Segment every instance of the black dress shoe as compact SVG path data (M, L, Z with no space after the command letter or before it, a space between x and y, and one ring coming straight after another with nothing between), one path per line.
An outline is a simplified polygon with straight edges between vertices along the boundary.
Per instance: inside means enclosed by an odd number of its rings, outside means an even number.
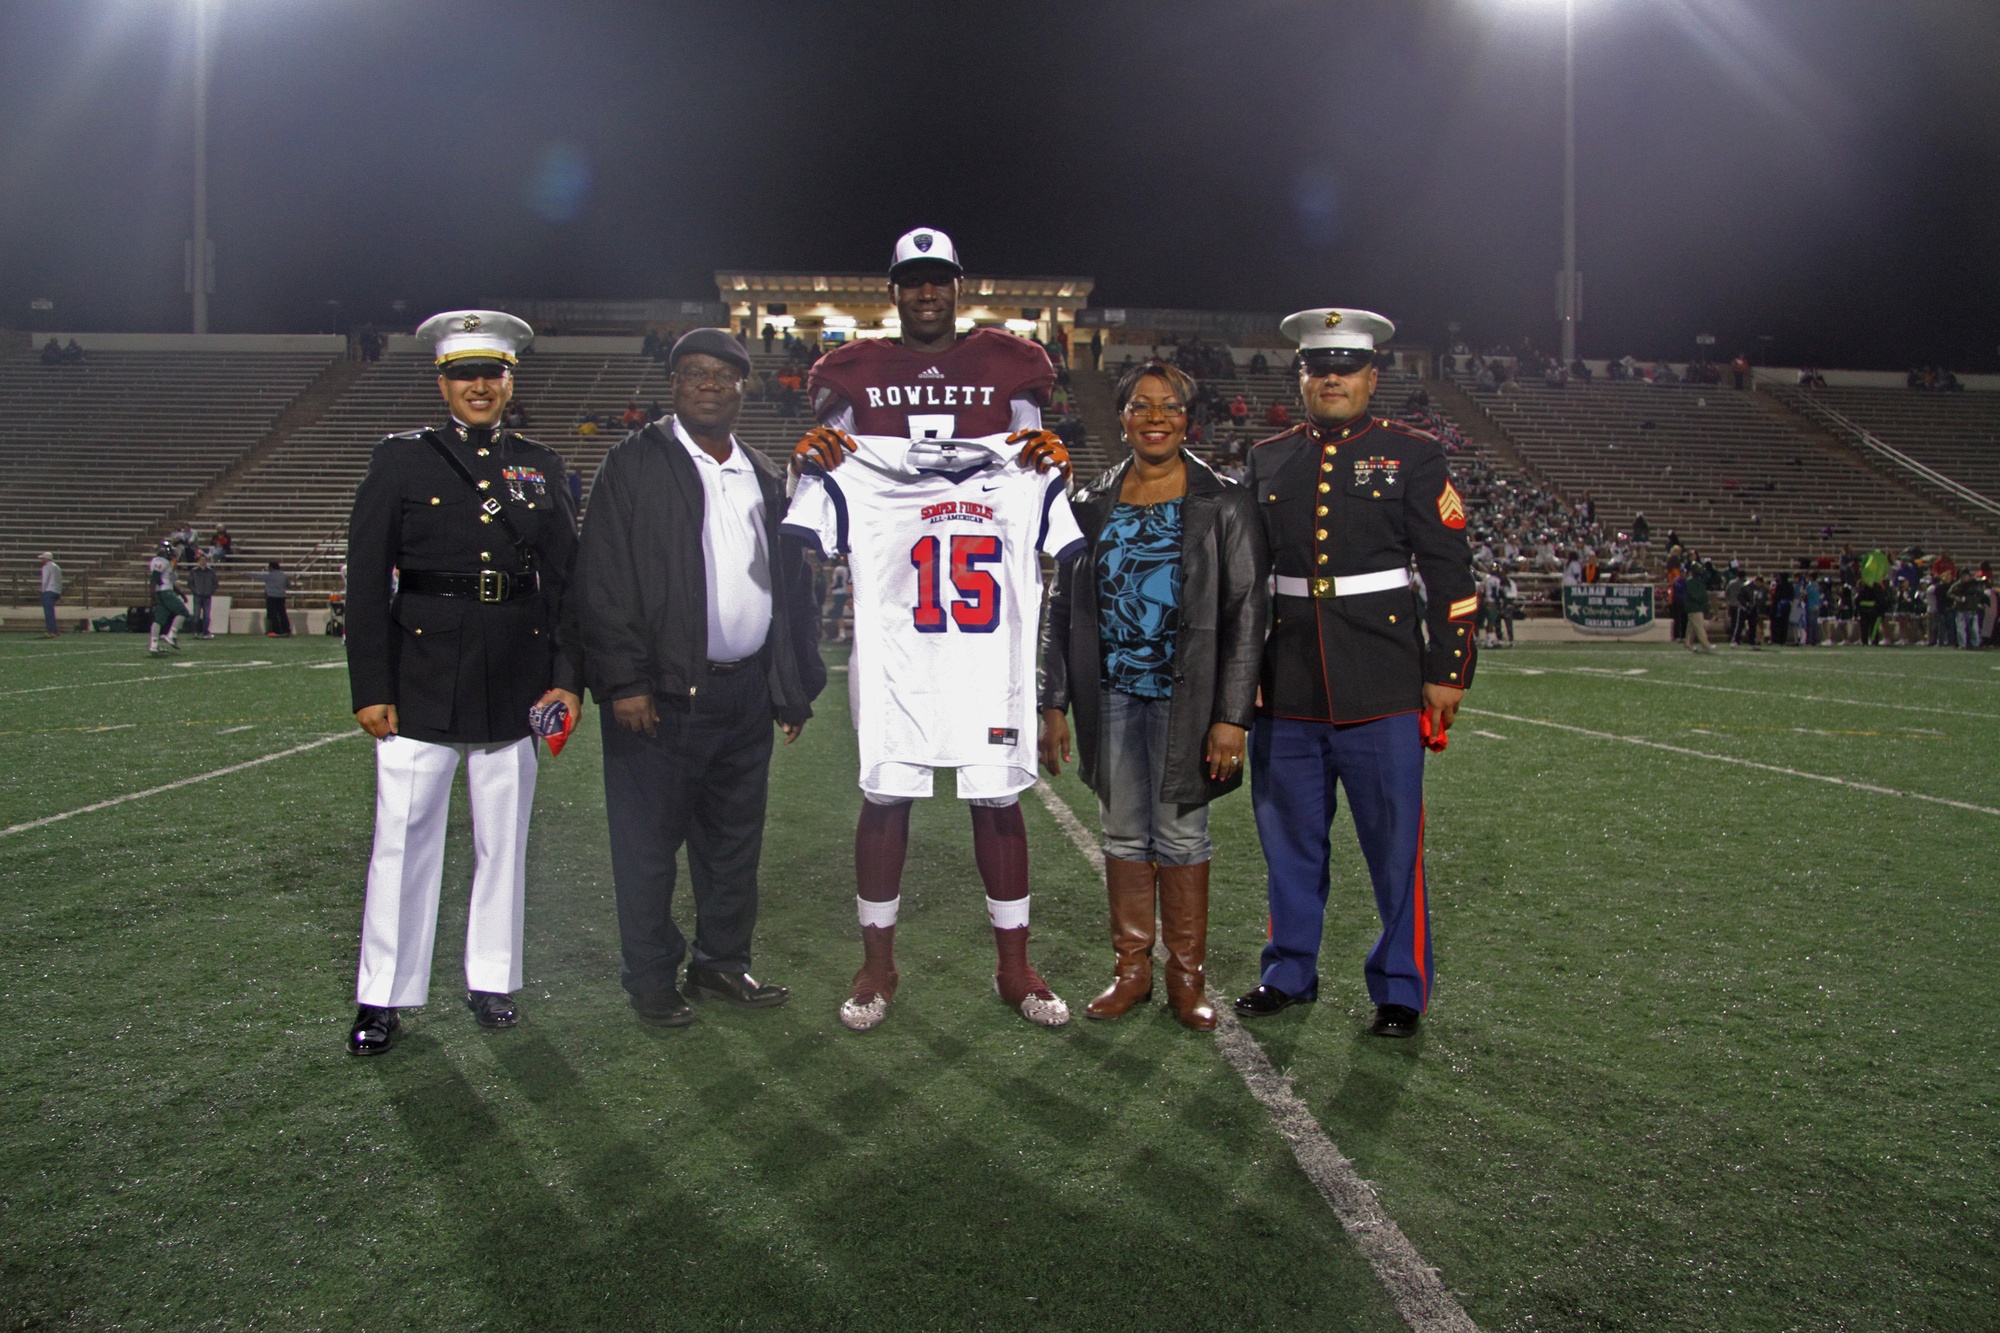
M1421 1019L1420 1011L1402 1005L1386 1004L1377 1007L1375 1019L1370 1030L1373 1035L1392 1038L1410 1038L1417 1034Z
M382 1053L390 1048L400 1027L397 1011L393 1008L362 1005L358 1010L347 1037L347 1048L350 1054L357 1056L370 1056Z
M518 1022L518 1012L510 996L502 993L472 991L468 993L468 1005L478 1024L483 1027L493 1029L513 1028Z
M686 994L691 998L699 998L700 991L708 991L730 1003L742 1008L769 1008L784 1004L789 998L789 988L775 984L759 983L747 973L731 973L690 966L687 972Z
M1296 996L1266 984L1261 984L1252 991L1236 999L1233 1006L1237 1014L1242 1017L1255 1018L1273 1015L1293 1005L1316 1002L1317 995Z
M664 990L631 995L631 1005L641 1020L655 1026L676 1027L689 1025L695 1021L695 1014L678 989L670 986Z

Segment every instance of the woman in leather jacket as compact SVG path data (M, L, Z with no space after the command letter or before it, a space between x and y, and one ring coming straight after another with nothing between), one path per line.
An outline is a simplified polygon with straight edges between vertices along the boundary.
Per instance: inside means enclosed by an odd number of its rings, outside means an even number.
M1072 754L1068 711L1075 711L1079 774L1099 796L1115 965L1114 982L1085 1009L1090 1018L1113 1019L1151 998L1155 903L1167 951L1167 999L1180 1023L1201 1031L1217 1021L1203 994L1209 872L1208 803L1240 785L1268 616L1266 548L1252 497L1187 452L1188 410L1197 388L1191 376L1155 360L1126 371L1114 395L1130 456L1073 495L1072 508L1090 545L1059 570L1040 642L1040 760L1054 774Z

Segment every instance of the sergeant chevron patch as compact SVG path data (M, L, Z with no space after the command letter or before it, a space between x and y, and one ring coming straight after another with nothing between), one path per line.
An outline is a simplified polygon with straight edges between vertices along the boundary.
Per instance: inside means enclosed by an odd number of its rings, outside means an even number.
M1437 500L1437 507L1442 521L1447 527L1455 529L1464 529L1467 523L1466 512L1462 499L1451 482L1447 480Z
M1469 617L1476 612L1479 598L1475 595L1454 601L1449 605L1448 619L1455 620Z

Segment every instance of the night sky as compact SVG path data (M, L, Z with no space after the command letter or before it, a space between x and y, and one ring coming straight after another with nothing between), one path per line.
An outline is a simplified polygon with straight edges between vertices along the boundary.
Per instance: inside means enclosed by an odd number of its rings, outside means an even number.
M1379 308L1416 341L1440 341L1454 319L1473 341L1556 340L1552 288L1560 257L1562 5L1542 0L1207 0L1203 3L522 3L504 0L230 0L219 8L211 101L211 225L218 249L217 331L311 331L389 314L396 298L417 315L490 296L715 298L715 268L880 270L895 235L917 223L949 230L974 273L1091 275L1100 305L1287 310L1325 303ZM2000 4L1980 0L1578 0L1579 223L1586 355L1686 356L1698 332L1788 365L2000 367ZM180 247L191 226L191 0L0 0L0 324L85 329L185 329ZM55 316L29 314L32 297L55 299Z

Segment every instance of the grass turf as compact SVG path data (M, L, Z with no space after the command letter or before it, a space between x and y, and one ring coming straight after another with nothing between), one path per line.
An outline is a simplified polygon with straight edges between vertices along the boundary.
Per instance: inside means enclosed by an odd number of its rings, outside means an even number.
M1154 1007L1122 1023L1036 1031L997 1005L965 814L949 799L918 808L899 943L905 987L885 1028L856 1038L833 1019L852 968L852 745L838 676L815 722L775 763L757 973L795 988L787 1008L749 1015L711 1005L688 1031L643 1028L622 1002L594 730L543 768L531 853L526 1022L512 1033L479 1032L457 1000L468 853L460 793L432 999L387 1058L342 1056L372 802L367 741L357 739L0 839L9 942L0 971L14 1045L0 1104L0 1308L11 1327L1396 1328L1394 1311L1228 1066ZM1994 817L1494 718L1536 718L1995 807L2000 655L1916 650L1681 654L1657 647L1590 646L1493 653L1448 754L1431 765L1429 873L1441 979L1424 1037L1401 1045L1365 1039L1358 968L1374 928L1359 856L1341 819L1322 1001L1253 1031L1474 1318L1487 1328L1988 1328L2000 1303L1996 1157ZM162 664L131 639L1 640L0 828L222 767L352 728L332 642L205 642ZM1038 963L1078 1009L1108 971L1099 888L1051 818L1029 798ZM1211 985L1223 995L1249 986L1263 932L1262 874L1246 796L1219 803ZM1090 824L1093 804L1069 774L1053 785Z

